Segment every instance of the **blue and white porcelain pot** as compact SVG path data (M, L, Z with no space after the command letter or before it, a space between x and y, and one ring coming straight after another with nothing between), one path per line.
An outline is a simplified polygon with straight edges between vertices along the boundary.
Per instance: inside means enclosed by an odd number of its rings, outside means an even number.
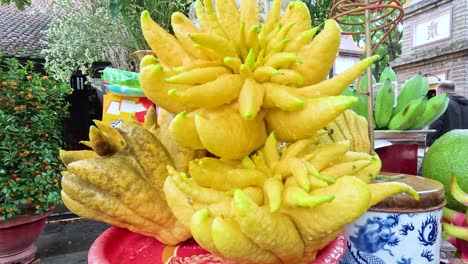
M436 181L422 177L406 175L403 179L396 180L413 186L419 193L420 201L415 201L405 194L394 195L369 209L365 214L344 229L348 240L347 250L339 264L439 264L442 230L441 224L442 218L442 208L445 204L443 185Z

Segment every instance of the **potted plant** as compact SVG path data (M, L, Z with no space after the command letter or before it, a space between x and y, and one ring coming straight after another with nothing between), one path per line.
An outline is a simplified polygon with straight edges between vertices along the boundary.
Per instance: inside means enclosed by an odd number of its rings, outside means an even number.
M34 258L35 250L34 242L44 227L46 218L61 200L60 193L60 172L63 168L59 156L59 149L62 145L62 121L68 114L68 104L65 97L72 91L69 86L57 83L47 77L34 71L35 65L31 62L22 64L15 58L3 59L0 55L0 204L0 263L26 263Z

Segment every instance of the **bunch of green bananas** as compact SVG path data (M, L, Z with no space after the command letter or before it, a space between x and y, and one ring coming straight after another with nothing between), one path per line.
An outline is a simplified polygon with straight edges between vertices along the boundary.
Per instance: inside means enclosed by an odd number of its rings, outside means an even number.
M359 217L371 206L388 197L397 193L406 192L418 199L416 191L407 185L399 183L371 183L380 170L381 163L376 153L372 156L361 152L351 152L349 140L331 142L326 131L320 131L316 137L299 140L284 146L277 142L274 134L270 134L263 146L253 154L240 160L228 160L209 157L190 161L188 174L168 167L169 175L164 184L164 192L168 203L178 220L190 229L195 240L204 248L212 253L235 263L309 263L314 260L318 251L333 240L345 226Z
M426 96L428 91L429 84L427 79L420 74L416 74L403 85L395 102L395 88L392 81L396 81L396 75L388 66L381 75L380 80L382 84L377 93L374 108L374 117L376 129L383 130L412 130L421 129L429 125L443 114L448 106L449 99L446 93L438 95L428 100Z
M355 102L355 98L340 95L344 89L379 57L375 56L360 61L344 72L330 79L326 79L337 55L342 32L335 20L327 20L322 31L315 37L318 28L312 28L310 14L303 1L291 1L282 14L281 0L274 0L265 22L260 24L256 1L250 0L241 0L239 9L233 0L215 0L215 8L212 1L197 0L195 6L200 29L181 13L173 13L171 22L175 37L164 30L150 18L148 12L142 12L141 23L144 36L157 57L147 55L140 63L140 82L145 95L160 107L177 116L171 125L171 134L180 145L196 149L205 149L217 156L229 159L239 159L260 147L269 133L274 131L279 140L287 142L309 137L335 118Z

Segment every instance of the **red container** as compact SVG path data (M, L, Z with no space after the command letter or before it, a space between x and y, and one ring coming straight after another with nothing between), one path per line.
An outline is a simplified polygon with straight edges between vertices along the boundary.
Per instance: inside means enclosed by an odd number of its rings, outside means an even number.
M52 212L52 210L41 215L26 216L26 215L17 216L14 220L9 220L2 222L0 220L0 264L23 264L33 262L37 248L34 243L41 233L44 228L47 218Z
M193 240L186 241L177 246L166 246L153 238L134 233L122 228L114 227L110 227L97 238L91 247L88 253L88 264L160 264L164 263L171 264L223 264L227 263L203 249ZM344 234L340 234L336 239L318 253L317 258L310 264L337 264L342 257L346 249L347 242Z

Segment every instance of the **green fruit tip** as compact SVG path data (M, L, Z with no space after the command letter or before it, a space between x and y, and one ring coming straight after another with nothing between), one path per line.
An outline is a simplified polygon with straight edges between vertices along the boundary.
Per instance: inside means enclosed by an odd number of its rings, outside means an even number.
M259 28L260 28L259 25L255 24L257 25L250 26L252 27L248 30L253 30L257 32L258 32Z
M170 83L171 83L175 80L174 79L173 77L175 76L170 76L172 77L165 78L164 81Z
M295 108L296 107L300 107L304 106L305 102L305 101L300 99L296 99L294 103Z
M252 120L254 117L253 113L250 111L246 111L248 112L243 113L243 118L246 120Z
M183 111L179 113L175 116L175 119L180 118L185 118L187 114L187 112L185 111Z
M141 19L144 20L142 19L146 19L150 18L150 15L148 10L144 10L141 14Z
M223 60L225 64L229 64L233 62L233 58L231 57L224 57L224 59Z
M272 75L282 75L284 74L280 71L276 69L272 69L271 71Z
M147 69L151 71L156 72L156 73L162 71L163 69L162 65L158 64L152 64L145 67L145 69Z
M297 84L299 85L302 85L305 81L304 77L300 76L298 76L296 82L297 80Z
M374 62L380 59L380 55L374 55L370 57L369 56L369 60L373 62Z
M283 39L281 42L282 45L286 44L291 40L289 39Z
M304 62L295 54L294 53L295 56L294 61L299 64L302 64Z
M269 139L276 140L276 137L274 132L275 131L271 132L268 136L267 141Z
M171 96L176 96L178 92L178 89L173 88L175 89L171 89L168 91L168 95Z

